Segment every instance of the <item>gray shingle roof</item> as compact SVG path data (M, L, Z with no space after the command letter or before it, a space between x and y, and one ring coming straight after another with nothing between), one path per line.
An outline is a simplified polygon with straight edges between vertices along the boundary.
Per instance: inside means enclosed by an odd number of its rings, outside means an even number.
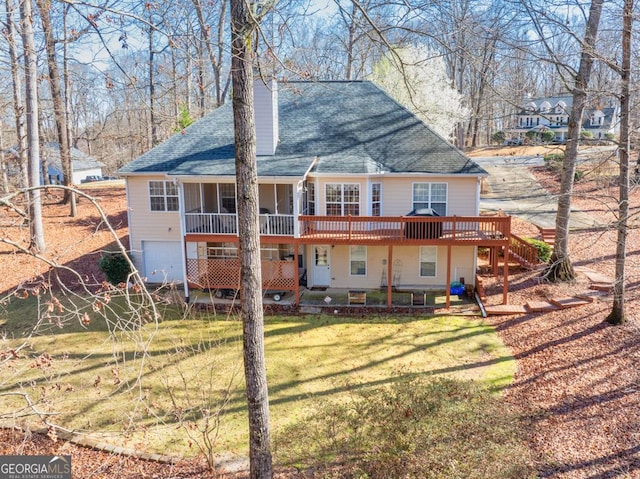
M289 176L302 177L312 164L314 157L319 159L313 171L329 174L361 174L381 172L405 173L485 175L485 171L437 134L371 82L291 82L279 85L279 124L280 140L274 156L258 156L258 176ZM228 103L120 169L119 173L166 173L170 175L235 175L232 106Z
M72 166L74 171L81 171L94 169L104 167L103 163L91 157L73 146L70 151L72 158ZM47 159L48 164L61 168L60 144L56 142L46 142L42 152L42 157Z
M73 170L77 172L86 170L90 170L103 167L105 164L91 157L75 147L71 147L72 164ZM46 142L41 149L41 159L49 166L53 166L61 170L60 144L56 142ZM3 151L15 159L18 155L18 146L16 145Z

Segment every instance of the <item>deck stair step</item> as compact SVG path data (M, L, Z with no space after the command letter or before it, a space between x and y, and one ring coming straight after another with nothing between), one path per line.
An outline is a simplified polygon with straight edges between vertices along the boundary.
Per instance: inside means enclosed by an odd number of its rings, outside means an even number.
M540 266L539 265L531 263L513 251L509 251L510 257L513 260L525 268L530 270L534 270L538 268Z
M555 228L544 228L540 227L539 229L542 237L542 241L552 246L555 244L555 240L556 230Z
M550 299L550 302L556 306L561 309L565 309L578 306L589 304L593 302L586 299L577 297L566 297L562 298L558 298Z
M592 293L586 292L584 293L575 295L576 298L582 299L589 302L589 303L593 303L596 299L597 297L597 293Z
M598 282L591 283L590 288L591 289L596 291L611 292L613 288L613 283L611 282L599 283L600 282Z
M550 302L546 301L530 301L526 303L526 307L529 312L546 312L560 309L557 306Z
M519 314L523 314L528 312L526 307L522 305L496 305L492 306L485 306L485 310L487 315L504 315Z

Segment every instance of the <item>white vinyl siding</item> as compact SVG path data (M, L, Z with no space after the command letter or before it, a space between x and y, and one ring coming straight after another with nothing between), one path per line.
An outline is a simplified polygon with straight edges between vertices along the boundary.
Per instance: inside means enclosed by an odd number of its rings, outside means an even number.
M169 241L180 241L180 216L178 211L159 212L151 211L149 207L149 180L162 180L157 175L155 178L145 177L133 177L127 178L127 200L129 223L129 232L131 253L137 268L142 271L142 241L148 240Z
M478 214L479 210L478 200L480 183L476 177L445 178L433 183L447 183L447 205L446 212L448 216L474 216ZM386 216L400 216L405 215L413 209L413 200L412 196L413 184L419 182L414 178L400 178L388 177L381 181L383 196L382 214ZM426 179L419 183L429 183Z
M360 289L378 289L386 286L388 269L388 247L367 245L367 265L366 276L351 276L350 247L346 245L335 245L334 249L329 246L331 257L331 286L337 288ZM447 247L437 247L437 261L436 276L432 277L420 276L419 260L420 256L420 246L394 246L392 261L392 285L402 287L414 287L422 284L425 288L444 289L447 282ZM466 284L472 284L474 280L474 275L469 273L469 268L475 272L474 253L476 248L472 246L452 247L451 281L459 279L458 274L465 277ZM313 249L308 250L311 259L308 267L312 268L313 258Z

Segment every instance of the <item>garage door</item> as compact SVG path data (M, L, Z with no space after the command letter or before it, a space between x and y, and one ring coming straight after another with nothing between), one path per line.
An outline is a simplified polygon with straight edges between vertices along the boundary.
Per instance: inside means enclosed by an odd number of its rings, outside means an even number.
M144 275L149 283L179 282L183 282L182 259L182 247L180 242L164 241L142 241L143 263L143 267Z

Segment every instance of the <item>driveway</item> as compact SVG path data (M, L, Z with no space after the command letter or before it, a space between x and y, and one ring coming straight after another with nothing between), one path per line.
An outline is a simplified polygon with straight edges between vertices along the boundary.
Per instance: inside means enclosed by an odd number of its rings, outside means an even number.
M480 200L480 211L498 212L502 211L508 215L519 217L541 228L555 228L557 205L557 195L553 195L541 186L530 171L528 167L544 165L543 158L539 156L521 156L519 157L478 157L472 159L488 172L490 176L486 180ZM599 222L591 216L578 210L572 209L570 217L570 229L580 229L591 228L601 226Z

